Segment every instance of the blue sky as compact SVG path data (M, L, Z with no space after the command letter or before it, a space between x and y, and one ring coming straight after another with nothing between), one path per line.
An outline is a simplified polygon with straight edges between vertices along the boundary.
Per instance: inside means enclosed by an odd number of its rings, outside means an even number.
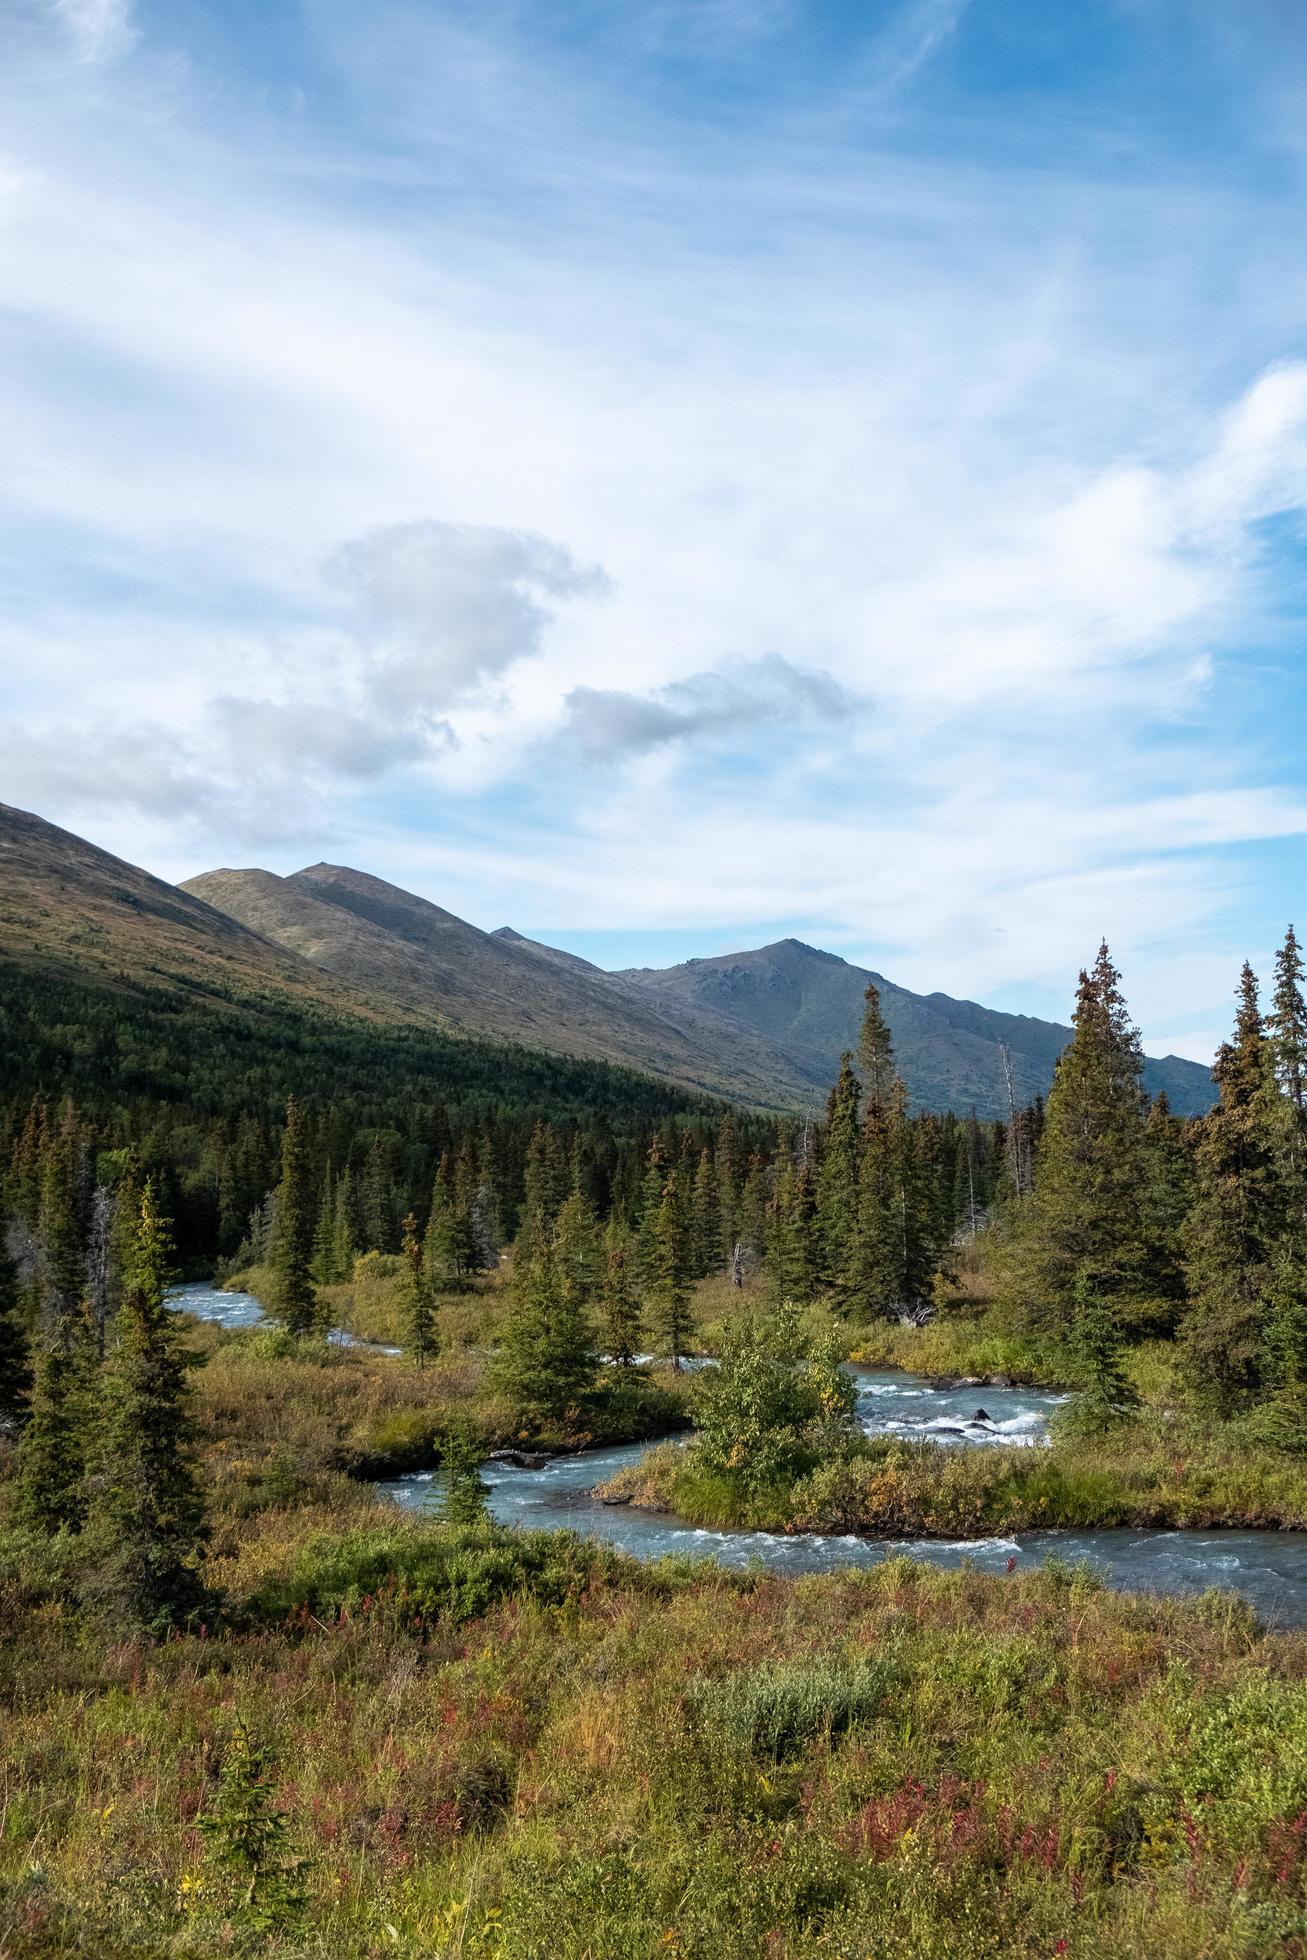
M173 878L225 862L289 870L321 856L379 871L487 927L509 922L610 964L669 961L793 933L919 987L1065 1016L1079 966L1107 934L1150 1047L1206 1057L1225 1030L1240 960L1264 967L1298 904L1307 824L1302 663L1307 467L1307 42L1297 0L693 0L574 4L0 0L0 793Z

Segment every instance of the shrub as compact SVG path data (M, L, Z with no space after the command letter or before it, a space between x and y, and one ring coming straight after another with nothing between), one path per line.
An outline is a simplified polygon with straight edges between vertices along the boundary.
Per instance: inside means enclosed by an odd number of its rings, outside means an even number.
M777 1760L793 1755L818 1736L843 1734L856 1724L876 1717L886 1697L902 1682L902 1669L884 1659L846 1663L829 1657L813 1661L775 1663L753 1674L736 1674L700 1686L691 1701L699 1720L711 1722L755 1758Z
M630 1562L605 1547L585 1541L568 1532L511 1533L489 1526L396 1527L364 1528L336 1537L312 1538L288 1574L266 1581L247 1601L249 1616L265 1624L285 1621L303 1609L322 1621L358 1609L365 1599L374 1607L388 1604L401 1626L446 1615L460 1622L480 1617L502 1598L522 1596L550 1606L580 1595L596 1577L630 1576Z

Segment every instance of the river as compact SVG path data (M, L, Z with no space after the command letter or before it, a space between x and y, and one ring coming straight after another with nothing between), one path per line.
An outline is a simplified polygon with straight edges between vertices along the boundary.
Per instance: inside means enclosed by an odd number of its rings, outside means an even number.
M696 1528L628 1506L605 1506L590 1494L592 1487L639 1457L646 1445L634 1444L552 1459L538 1471L490 1461L483 1470L496 1520L530 1529L566 1527L647 1560L663 1556L706 1557L738 1569L756 1562L767 1571L790 1576L872 1564L901 1553L935 1566L955 1566L966 1560L997 1574L1051 1557L1087 1562L1113 1588L1187 1594L1215 1587L1240 1591L1268 1624L1307 1626L1307 1534L1272 1531L1052 1531L976 1540L871 1541L850 1536L789 1535ZM858 1419L867 1432L933 1438L950 1447L1039 1446L1045 1440L1048 1415L1063 1397L1035 1390L990 1388L940 1389L912 1375L855 1368ZM253 1297L190 1284L171 1295L171 1305L230 1328L258 1324L263 1311ZM406 1509L425 1510L439 1501L439 1473L425 1472L381 1482L378 1490ZM353 1346L353 1338L337 1331L337 1339Z

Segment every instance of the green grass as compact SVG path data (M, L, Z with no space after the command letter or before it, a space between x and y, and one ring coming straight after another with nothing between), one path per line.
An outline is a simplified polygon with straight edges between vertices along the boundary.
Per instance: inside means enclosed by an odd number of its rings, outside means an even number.
M1240 1429L1205 1434L1178 1425L1164 1431L1142 1423L1099 1441L1058 1444L1049 1449L957 1448L885 1438L866 1440L792 1485L746 1504L725 1480L706 1474L692 1448L661 1447L607 1481L603 1493L652 1509L673 1512L693 1524L888 1536L967 1537L1043 1528L1087 1529L1129 1526L1171 1529L1221 1527L1307 1529L1307 1462L1250 1445Z
M1300 1952L1307 1933L1307 1639L1260 1634L1237 1601L1148 1601L1099 1591L1084 1576L1052 1572L996 1580L893 1561L871 1572L789 1581L685 1567L645 1569L564 1536L458 1533L379 1513L336 1536L284 1513L250 1522L240 1555L213 1563L232 1600L233 1624L150 1647L99 1637L0 1560L0 1816L0 1952L46 1960L257 1953L339 1960L639 1960L673 1953L687 1960L941 1960L1065 1954L1072 1960L1248 1960ZM283 1859L304 1902L271 1934L254 1933L207 1830L221 1764L239 1720L275 1757L265 1800L284 1817Z

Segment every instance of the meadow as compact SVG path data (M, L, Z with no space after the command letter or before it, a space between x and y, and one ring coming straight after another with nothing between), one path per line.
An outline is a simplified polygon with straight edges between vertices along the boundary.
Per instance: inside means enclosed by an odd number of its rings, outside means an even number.
M280 1506L251 1521L209 1567L227 1602L215 1623L155 1645L108 1635L9 1548L0 1581L6 1747L0 1792L0 1951L16 1956L204 1956L231 1953L592 1960L675 1954L709 1960L832 1954L844 1960L951 1960L956 1954L1231 1960L1307 1952L1307 1639L1262 1633L1228 1595L1183 1603L1107 1594L1070 1569L997 1580L894 1561L872 1572L791 1582L690 1567L641 1568L567 1536L455 1529L360 1506L347 1523L319 1507Z

